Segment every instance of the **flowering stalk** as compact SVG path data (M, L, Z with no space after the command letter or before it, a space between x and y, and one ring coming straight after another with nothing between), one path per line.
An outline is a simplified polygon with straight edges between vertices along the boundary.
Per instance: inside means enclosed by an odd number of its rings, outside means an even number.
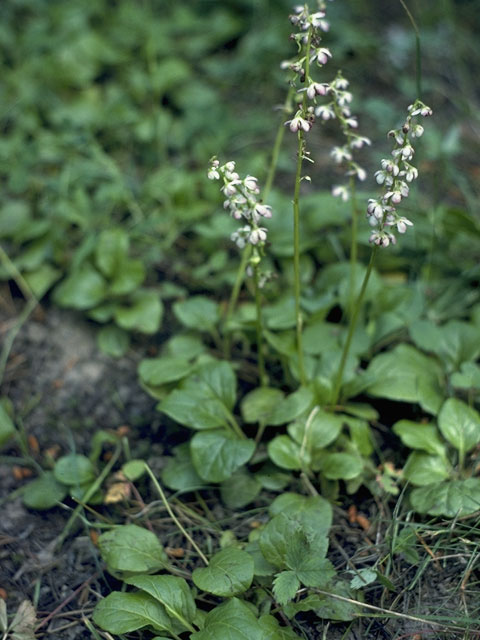
M292 86L296 86L297 80L305 86L297 90L297 94L301 99L294 117L286 123L292 132L297 134L298 143L297 152L297 163L294 192L293 209L294 235L293 233L296 331L297 352L300 383L306 383L302 341L303 317L301 309L300 246L299 230L300 212L299 198L302 175L302 167L304 159L310 160L306 145L305 134L309 132L315 120L315 112L316 96L326 94L326 85L315 81L311 74L311 63L315 62L318 66L323 67L331 57L331 52L326 48L321 46L320 31L327 31L329 26L325 19L325 2L320 0L318 12L310 13L308 5L299 5L295 7L294 12L290 17L291 23L298 29L298 33L292 34L291 38L296 42L298 49L298 55L292 60L284 62L282 66L291 70L294 74Z
M373 248L368 266L359 295L356 301L347 336L343 349L340 364L335 378L331 402L334 408L337 404L342 382L344 369L366 290L373 267L378 247L387 247L391 244L396 244L396 236L389 230L395 227L399 233L404 234L409 226L413 226L412 221L398 215L395 206L410 194L408 184L418 177L418 171L410 162L414 154L413 139L422 136L424 128L413 120L418 116L426 117L432 115L432 110L421 101L417 99L414 104L409 105L407 117L403 126L399 129L391 130L388 135L395 139L394 148L391 153L392 157L381 161L382 169L376 172L375 176L378 184L384 185L386 191L379 199L369 199L367 207L367 217L371 226L376 227L369 238Z
M257 182L257 178L247 175L243 180L235 170L235 163L231 161L222 166L215 157L210 160L210 167L207 174L209 179L224 181L221 190L226 198L224 202L224 207L234 219L245 221L249 223L241 227L231 234L231 239L243 252L241 266L243 270L238 272L235 286L236 296L238 296L246 265L249 264L253 270L255 291L256 307L257 348L260 380L264 384L266 379L262 341L262 332L259 266L267 238L267 228L260 225L263 219L269 219L272 215L271 207L262 203L258 198L260 191ZM227 313L227 321L229 320L234 306L230 304Z

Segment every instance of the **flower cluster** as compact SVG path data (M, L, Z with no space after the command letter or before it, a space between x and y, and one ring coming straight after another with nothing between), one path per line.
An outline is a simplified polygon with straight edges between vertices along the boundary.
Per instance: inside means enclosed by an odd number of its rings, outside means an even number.
M297 96L300 100L297 110L293 118L286 122L292 132L309 132L317 118L323 121L337 119L347 142L343 146L335 146L330 153L336 164L346 164L346 175L356 177L361 180L366 179L366 171L353 160L353 151L371 143L369 139L356 133L358 122L356 117L352 115L350 107L352 95L348 88L349 83L339 72L334 80L329 83L315 81L311 75L311 64L315 62L317 66L323 67L332 57L330 50L322 46L320 32L328 31L329 25L325 19L326 13L326 3L321 1L317 12L310 13L307 5L296 6L289 20L298 28L298 32L290 37L297 43L298 54L295 59L282 63L282 66L294 72L294 84L298 79L304 86L297 90ZM333 187L333 195L340 196L344 201L348 200L350 193L349 187L345 185ZM319 104L319 98L330 97L330 102Z
M346 141L343 146L335 146L330 153L336 164L346 164L346 175L355 177L362 181L367 177L366 171L354 161L353 155L354 151L366 145L371 145L370 139L357 133L358 123L357 117L352 115L350 105L352 98L352 93L348 91L349 81L343 77L342 73L338 72L337 76L328 86L327 94L332 97L331 102L317 108L317 114L324 120L337 118ZM351 195L349 185L338 185L333 187L332 194L338 196L347 201Z
M232 160L221 166L215 157L210 160L210 165L207 176L210 180L223 180L222 192L226 198L224 202L224 207L234 219L239 220L244 219L248 223L233 233L230 238L242 249L248 244L261 248L265 245L267 237L267 229L260 225L261 221L272 217L271 207L262 203L258 198L260 191L257 178L247 175L243 180L235 170L235 164Z
M293 118L286 122L292 132L309 132L317 115L315 107L317 97L326 95L328 88L327 84L314 81L310 73L310 65L314 63L318 66L323 67L333 55L328 48L321 46L321 33L329 30L329 23L325 20L326 12L326 2L320 0L318 4L318 11L311 14L308 5L298 5L294 8L294 12L290 17L291 22L299 31L291 35L291 39L296 42L298 49L298 54L294 59L283 62L281 66L285 69L290 69L294 74L294 85L297 79L305 86L298 90L298 95L302 99ZM313 104L309 105L308 100L313 101Z
M370 242L385 247L396 243L396 238L392 231L395 227L400 234L405 233L408 227L414 225L411 221L397 213L395 206L409 195L409 184L418 177L418 171L411 163L414 154L413 139L421 136L424 130L422 125L414 121L416 117L421 116L426 117L432 115L432 110L419 100L408 107L408 114L404 124L401 128L390 131L388 135L395 139L395 146L391 153L392 157L381 161L381 169L375 173L377 183L384 186L385 191L379 199L369 199L367 207L367 215L370 225L375 228L370 237Z

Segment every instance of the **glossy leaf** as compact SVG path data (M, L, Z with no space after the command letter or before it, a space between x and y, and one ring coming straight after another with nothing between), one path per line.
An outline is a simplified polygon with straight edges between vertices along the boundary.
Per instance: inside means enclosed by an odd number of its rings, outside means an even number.
M122 328L126 330L136 330L142 333L149 334L155 333L160 327L163 315L163 305L157 292L145 289L138 291L130 297L128 306L117 306L114 313L115 322Z
M67 307L82 310L89 309L97 305L104 300L107 292L107 287L106 282L100 273L92 266L88 264L84 264L81 268L73 272L57 286L54 292L54 299L56 303L63 307Z
M476 512L480 509L480 478L470 478L465 480L458 480L432 484L422 487L414 489L410 496L410 500L414 509L420 513L427 513L434 516L445 516L450 518L454 518Z
M159 386L180 380L190 374L193 367L187 358L171 357L162 357L158 358L148 358L141 361L138 368L138 373L141 379L145 384L153 386Z
M259 387L248 393L243 399L241 405L241 410L244 421L248 423L267 422L276 407L283 399L284 394L279 389L264 387Z
M95 471L92 462L85 456L77 454L72 454L61 457L56 463L54 469L54 474L57 481L67 485L85 485L95 479Z
M25 492L23 496L23 501L26 506L33 509L43 510L51 508L55 506L67 496L67 487L56 480L53 472L47 471L38 478L29 483L25 488Z
M93 613L93 620L98 626L112 634L125 634L149 626L157 630L169 631L172 627L172 623L162 604L145 593L134 593L112 592L97 604Z
M349 480L354 478L362 472L363 468L363 463L361 458L352 454L341 452L336 453L327 453L322 459L321 471L325 477L331 480Z
M209 298L202 296L192 296L184 301L178 302L173 305L173 310L177 318L185 327L199 331L204 331L208 332L214 329L219 320L219 309L218 304Z
M192 575L193 582L198 588L218 596L225 597L229 597L242 593L248 589L252 583L254 572L254 562L251 556L246 552L234 547L227 547L214 555L211 559L207 567L195 569Z
M264 640L264 634L258 621L249 606L237 598L232 598L227 602L216 607L206 615L204 628L200 631L191 635L191 640Z
M149 595L163 605L169 617L179 623L183 629L192 631L191 622L194 620L196 612L196 605L191 591L186 581L182 578L169 575L158 575L154 576L146 575L141 575L124 579L126 583L136 587Z
M449 398L442 407L438 417L439 428L443 436L463 455L475 447L480 441L480 416L477 411L461 401L455 398Z
M417 423L407 420L401 420L394 424L392 428L395 434L399 436L403 443L407 446L413 449L419 449L427 452L433 455L444 455L445 451L445 447L438 435L438 430L434 425Z
M268 425L276 426L290 422L294 420L303 413L310 409L313 402L313 392L309 389L305 387L302 387L291 394L278 403L275 409L268 419L267 422Z
M191 454L193 463L197 472L202 479L209 482L223 482L233 473L250 459L255 449L254 440L240 439L223 430L214 430L195 434L191 441Z
M249 473L244 469L239 469L223 482L220 488L220 492L222 500L230 509L239 509L244 507L253 501L259 493L261 489L261 485L254 475Z
M410 454L404 468L404 477L415 485L421 486L436 482L440 482L450 476L450 470L444 458L416 451Z
M111 570L134 573L144 573L163 568L167 562L167 557L156 535L148 530L133 524L119 526L101 535L98 540L98 544L102 557Z

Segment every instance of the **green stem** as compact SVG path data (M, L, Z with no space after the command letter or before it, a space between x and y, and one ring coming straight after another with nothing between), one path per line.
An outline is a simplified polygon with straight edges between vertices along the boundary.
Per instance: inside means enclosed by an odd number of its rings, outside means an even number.
M354 310L350 322L348 334L344 346L339 367L336 375L331 405L334 409L337 404L345 366L352 340L356 327L364 296L373 267L376 254L379 247L375 246L372 250L369 263L363 281L359 295L356 301Z
M421 97L422 72L421 67L421 46L420 35L418 27L413 17L404 0L399 0L407 15L410 21L415 32L416 48L416 84L417 98Z
M298 132L298 151L293 206L294 228L294 281L295 303L296 333L296 338L300 381L303 386L306 382L306 378L304 364L302 339L303 319L300 305L301 289L300 256L299 221L300 217L299 198L303 156L304 150L304 139L303 132L300 128Z
M254 269L255 305L256 303L256 330L257 346L258 368L259 378L261 386L267 386L268 380L265 369L265 364L263 346L262 319L261 312L262 314L261 303L261 296L259 282L259 266L255 264Z
M230 297L224 321L224 327L228 327L237 303L239 294L245 277L245 272L251 253L251 246L247 245L243 251L241 261L237 271L236 279ZM262 200L266 202L270 194L277 168L280 151L284 136L285 127L283 119L278 128L274 144L272 151L272 155L267 175L265 186L262 193ZM294 91L290 86L282 112L287 113L291 112L291 102ZM227 333L224 343L224 352L227 359L230 357L231 345L231 336Z
M187 531L186 531L181 523L175 515L168 502L161 486L150 468L148 464L144 463L145 468L153 483L169 515L177 527L196 551L206 566L209 564L208 560L199 547Z
M265 202L268 199L277 168L279 155L285 132L285 126L282 120L278 128L272 152L271 160L264 188L262 193L262 197ZM291 104L294 93L294 88L290 86L282 111L282 112L286 114L290 113L292 109Z
M352 223L350 259L350 280L349 311L349 318L351 318L353 314L355 300L356 268L358 252L358 208L356 198L356 185L354 176L350 176L349 185L349 189L351 197L352 209Z
M234 285L232 289L224 320L224 330L225 334L224 341L224 351L226 360L230 358L231 350L231 335L228 329L228 325L230 324L238 299L240 291L245 275L246 268L251 254L252 247L248 244L243 250L240 264L238 268Z

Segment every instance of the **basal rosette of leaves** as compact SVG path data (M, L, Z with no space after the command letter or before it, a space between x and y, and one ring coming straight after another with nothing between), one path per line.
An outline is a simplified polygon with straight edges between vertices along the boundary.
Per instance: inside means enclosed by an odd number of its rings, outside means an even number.
M273 613L275 603L282 605L290 621L300 611L312 611L319 617L349 621L355 616L356 606L327 598L329 593L350 597L354 594L348 584L338 580L332 565L325 557L328 549L328 533L332 519L332 507L321 497L306 497L292 493L286 493L274 500L269 508L270 520L263 528L252 531L248 540L225 546L210 557L207 566L194 569L190 579L157 572L170 569L167 557L159 540L152 532L136 525L118 526L101 535L98 541L100 552L109 572L124 582L126 590L112 592L98 603L93 614L94 623L111 634L122 634L145 628L164 637L179 639L179 634L188 633L191 640L206 640L227 637L232 640L281 638L291 640L299 637L290 626L281 625ZM315 596L315 588L321 588L324 596ZM271 584L271 596L264 588ZM302 598L295 596L302 587Z
M392 428L405 445L414 450L408 457L403 470L404 478L415 487L411 492L410 499L413 508L420 513L426 513L436 516L458 517L478 511L480 504L480 477L478 477L478 446L480 442L480 414L464 402L455 398L448 398L439 410L437 423L417 423L407 420L399 420Z

